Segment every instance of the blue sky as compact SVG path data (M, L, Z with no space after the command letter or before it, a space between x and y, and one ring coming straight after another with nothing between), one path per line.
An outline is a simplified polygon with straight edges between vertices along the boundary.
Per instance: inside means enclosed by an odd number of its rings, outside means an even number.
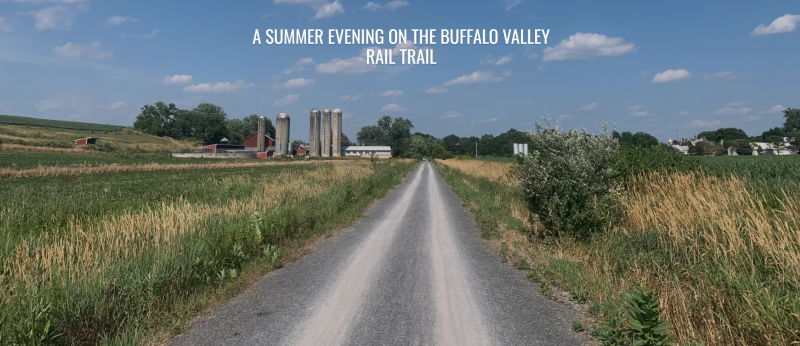
M752 136L784 122L779 109L800 106L800 1L546 1L526 0L440 1L334 0L192 1L43 0L0 0L0 114L130 125L143 105L163 100L188 109L203 101L221 105L232 119L258 113L273 118L282 111L292 117L291 138L307 140L310 108L342 108L344 133L353 140L360 127L373 124L383 115L411 118L416 130L440 137L453 133L462 136L530 129L535 121L548 114L568 127L584 127L596 133L602 122L616 123L621 131L647 131L662 140L722 127L740 127ZM277 29L330 28L403 29L550 29L547 45L504 45L488 45L433 45L436 65L366 66L361 59L362 45L281 46L252 43L254 30Z

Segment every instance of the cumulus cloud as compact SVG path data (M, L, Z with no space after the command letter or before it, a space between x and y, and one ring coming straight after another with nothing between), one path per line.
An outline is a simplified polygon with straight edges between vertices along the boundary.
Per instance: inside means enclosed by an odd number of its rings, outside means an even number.
M425 92L428 94L438 94L447 92L447 90L446 88L438 87L434 87L427 89Z
M160 30L161 29L155 29L148 34L123 34L118 37L122 39L129 38L137 38L150 39L157 35Z
M792 32L796 30L797 25L800 20L800 14L797 15L787 14L786 15L779 17L773 21L770 25L766 26L764 24L760 24L751 32L750 36L760 36L784 33Z
M744 104L740 102L733 102L724 107L716 110L714 114L717 115L744 115L750 113L753 109L749 107L740 107Z
M563 115L558 116L558 120L567 120L575 118L573 115L561 114Z
M124 102L116 102L109 105L108 108L114 110L112 109L117 109L122 107L126 105L126 103Z
M326 0L274 0L274 4L301 5L308 6L316 12L312 19L319 19L328 18L345 12L344 11L343 7L338 0L331 3Z
M633 43L627 42L621 37L614 38L599 34L576 33L567 39L563 40L556 46L546 48L542 51L543 55L543 62L551 61L572 60L587 60L605 57L616 56L635 51L637 48Z
M316 81L316 79L296 78L297 79L292 79L282 84L274 86L279 89L285 89L304 88L309 89Z
M309 65L314 63L314 60L310 57L306 57L308 58L302 58L297 61L292 67L283 70L282 73L287 75L292 73L294 72L303 71L305 67L305 65Z
M387 3L384 7L390 10L395 10L401 7L407 6L410 4L406 1L402 0L395 0Z
M403 91L399 90L389 90L387 91L373 96L384 97L400 96L403 95Z
M290 105L296 103L300 96L295 94L291 94L277 100L272 104L275 106L285 106Z
M80 59L84 58L95 59L106 59L112 57L113 53L100 47L102 42L96 41L86 44L76 44L72 42L69 42L62 46L57 46L52 50L55 54L63 58L72 59Z
M8 21L5 17L0 16L0 32L11 32L15 29L13 27Z
M590 103L585 105L582 105L575 110L577 111L585 111L592 110L596 109L599 105L599 103L595 102Z
M470 74L461 76L443 84L444 87L463 84L485 83L492 82L499 82L503 81L507 77L511 75L510 71L504 71L501 75L497 75L492 71L476 71Z
M686 116L690 114L688 111L679 111L677 114L680 116Z
M35 27L38 31L42 31L50 29L53 30L71 30L73 22L73 18L78 8L71 8L61 5L57 5L44 8L34 13Z
M674 82L683 79L690 78L691 74L688 70L682 69L672 70L674 69L670 69L665 71L657 73L654 77L651 82L654 83L659 83Z
M383 111L390 111L399 112L408 110L408 109L395 103L392 103L385 106L380 110Z
M327 62L318 64L315 68L316 73L329 74L361 74L375 71L379 65L371 64L366 64L366 58L367 50L372 49L380 49L377 47L366 47L360 50L359 56L350 57L345 59L335 58ZM417 48L411 41L407 41L404 43L397 44L392 50L392 56L400 56L400 49L415 49Z
M470 122L477 123L482 123L495 122L499 120L496 118L487 118L489 119L477 120L473 120Z
M356 95L347 95L342 97L341 100L344 101L356 101L362 98L364 96L360 94Z
M629 116L635 116L633 117L643 116L647 116L649 113L645 110L643 110L643 106L641 105L632 105L634 106L630 106L626 109L629 111Z
M226 82L208 83L197 84L188 86L182 90L186 93L222 93L233 92L249 88L256 85L251 83L246 83L242 80L240 80L235 83Z
M373 2L369 2L363 7L362 7L363 9L371 11L375 11L379 10L382 6Z
M460 117L462 117L462 113L461 115L458 111L449 111L439 116L439 118L448 119Z
M512 61L512 56L511 54L500 57L494 57L493 55L489 55L485 58L480 61L480 64L484 64L484 65L488 64L500 66L504 65Z
M710 121L698 120L694 120L686 126L688 126L688 127L709 128L717 127L721 125L721 122L718 120Z
M129 23L139 22L139 19L126 16L117 15L117 16L110 17L108 20L108 25L113 26Z
M505 9L508 11L509 11L513 8L521 4L524 0L502 0L504 4Z
M708 74L704 75L703 80L706 81L718 79L737 79L742 77L740 74L734 73L730 71L722 71L724 72L719 72L712 74Z
M771 107L768 109L762 112L762 113L767 114L779 114L783 112L783 111L787 108L781 105L776 105L772 107Z
M163 77L165 78L164 79L163 83L168 85L177 84L189 84L193 80L193 76L189 75L185 75L177 74L176 75Z

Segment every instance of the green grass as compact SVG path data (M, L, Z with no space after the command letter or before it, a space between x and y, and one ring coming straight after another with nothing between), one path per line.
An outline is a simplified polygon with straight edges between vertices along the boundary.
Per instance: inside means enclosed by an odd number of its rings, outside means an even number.
M105 132L112 132L121 131L125 126L102 124L55 120L27 117L6 115L0 115L0 124L46 127L74 130Z
M758 156L717 156L699 157L706 168L712 173L722 178L728 177L732 174L746 178L755 190L766 197L781 198L780 189L800 182L800 155L786 155L782 156L774 155L767 156L761 155Z
M18 169L31 169L40 166L79 166L84 165L93 166L117 164L122 165L130 165L154 163L159 164L189 164L226 162L227 163L254 161L242 159L228 159L224 160L209 158L177 158L168 153L151 153L129 154L94 152L88 151L84 153L68 152L61 153L26 151L0 151L0 169L14 167Z
M111 128L106 128L101 127L97 129L48 127L44 126L22 125L12 125L0 123L0 140L6 144L15 144L33 146L41 146L63 148L69 148L74 146L74 140L79 138L92 137L99 138L95 146L106 146L105 150L127 151L131 152L154 151L158 149L192 148L198 144L190 141L177 141L167 137L159 137L138 132L130 128L117 127Z
M365 207L397 184L417 163L394 162L374 162L372 174L356 177L340 173L341 181L326 181L330 175L312 173L334 169L330 164L193 171L130 172L58 177L25 178L0 180L0 189L14 193L14 198L1 200L0 208L7 216L0 220L0 261L6 263L17 258L10 252L23 240L32 245L27 255L33 261L26 278L0 275L0 344L56 345L139 344L183 331L188 320L224 292L231 294L265 272L282 264L292 251L316 235L347 224L361 216ZM112 216L130 213L137 215L149 210L155 219L171 205L206 205L213 209L227 208L239 201L244 203L265 192L263 184L277 174L293 178L286 183L301 179L312 188L319 187L316 195L301 189L284 196L277 185L270 187L268 198L282 198L276 201L280 206L255 214L194 219L190 231L167 242L159 242L134 257L100 256L91 270L69 284L63 284L65 277L58 270L43 280L37 274L45 270L34 244L48 244L63 233L64 224L76 219L90 225L108 221ZM134 248L149 239L126 240L122 246Z

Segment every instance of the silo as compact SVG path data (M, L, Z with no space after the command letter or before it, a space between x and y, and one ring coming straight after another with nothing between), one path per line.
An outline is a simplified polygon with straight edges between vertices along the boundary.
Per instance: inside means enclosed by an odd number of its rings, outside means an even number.
M342 111L339 109L333 109L332 130L332 141L331 148L333 157L337 157L341 156L342 130Z
M324 109L322 116L322 130L321 128L322 136L322 143L321 156L326 157L331 157L331 122L332 114L330 109Z
M320 125L321 115L320 110L315 108L311 110L310 121L310 128L309 151L309 156L314 157L320 156Z
M260 116L258 120L257 135L258 136L257 141L257 146L256 151L259 152L264 152L266 147L265 144L265 132L266 120L265 116Z
M290 119L287 113L281 113L277 116L276 123L277 123L276 132L277 133L276 138L277 143L276 154L281 155L289 155L289 143L290 123Z

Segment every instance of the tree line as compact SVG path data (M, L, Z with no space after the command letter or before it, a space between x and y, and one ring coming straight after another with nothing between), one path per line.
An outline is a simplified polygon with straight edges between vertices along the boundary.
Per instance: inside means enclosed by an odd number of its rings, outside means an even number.
M136 130L156 136L165 136L180 139L191 139L199 141L205 144L217 143L224 138L228 139L231 144L242 144L245 139L257 131L259 115L253 114L241 119L228 119L226 113L222 107L209 103L202 103L190 110L179 109L172 103L157 102L153 105L146 105L141 109L141 113L137 116L133 126ZM274 138L275 128L271 120L266 117L266 134Z

